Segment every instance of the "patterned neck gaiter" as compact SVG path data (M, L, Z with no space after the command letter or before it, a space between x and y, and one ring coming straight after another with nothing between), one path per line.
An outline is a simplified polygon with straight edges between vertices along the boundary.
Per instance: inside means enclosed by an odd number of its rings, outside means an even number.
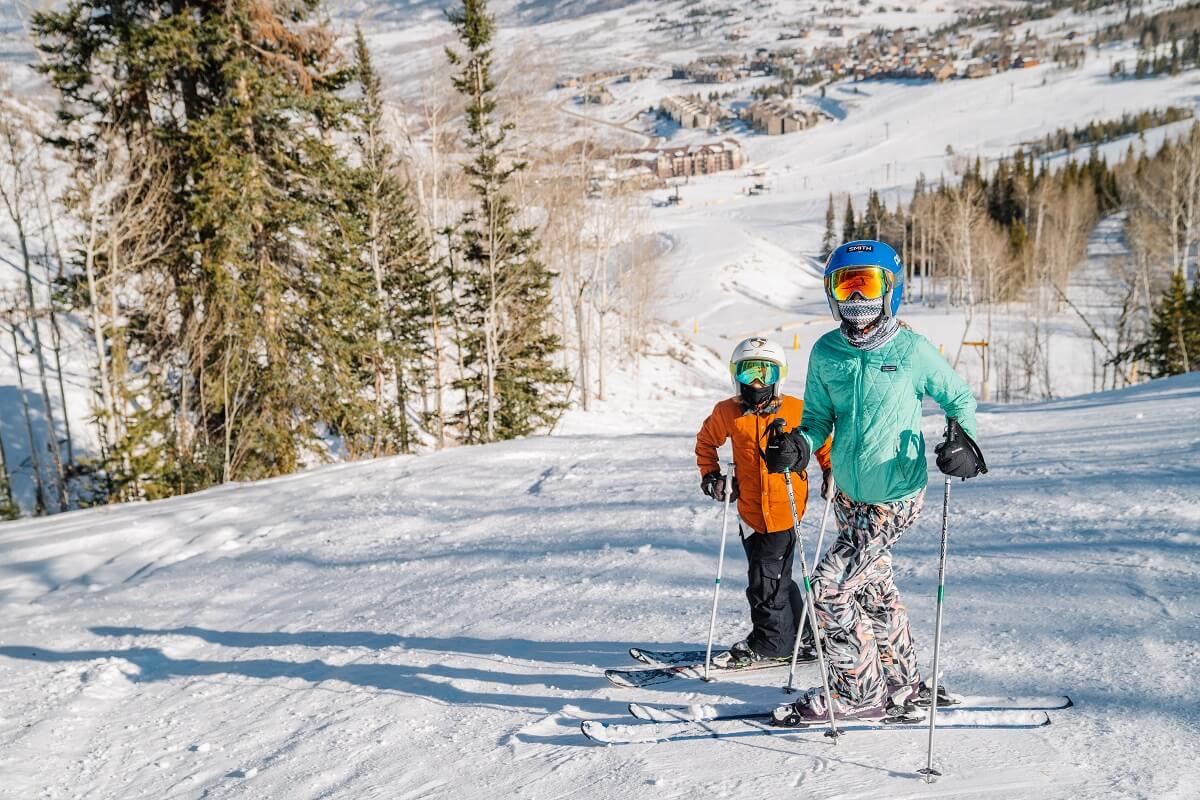
M872 300L847 300L837 304L844 324L848 324L853 328L861 330L876 321L883 312L883 296Z
M900 326L899 322L896 318L883 316L883 297L872 300L850 300L838 303L838 307L843 319L841 331L846 340L855 348L868 351L881 347L894 337Z
M881 347L892 339L900 329L901 325L900 321L893 317L884 317L875 324L864 330L853 327L844 321L841 327L841 333L851 346L864 351L871 351Z

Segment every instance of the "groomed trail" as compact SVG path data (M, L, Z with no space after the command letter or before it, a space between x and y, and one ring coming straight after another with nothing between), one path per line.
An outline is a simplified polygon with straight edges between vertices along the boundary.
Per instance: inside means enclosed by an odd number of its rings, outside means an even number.
M694 646L705 640L720 509L697 492L691 435L712 398L695 397L689 414L667 415L656 429L617 429L603 435L560 435L337 467L155 503L104 508L0 526L0 796L8 798L530 798L535 800L779 796L799 790L807 797L1186 798L1196 794L1180 755L1200 752L1197 717L1200 598L1200 374L1121 391L1023 407L984 407L979 419L990 475L953 486L944 651L944 678L955 690L980 694L1070 694L1076 704L1043 729L1012 731L943 731L938 739L939 782L928 787L913 774L924 762L924 729L847 734L835 748L813 732L771 736L750 725L728 737L603 747L579 735L581 718L629 722L625 704L762 703L780 699L783 675L769 671L710 684L688 681L637 691L614 688L601 677L604 667L627 666L629 645ZM924 664L930 656L939 502L896 548L897 580L910 606ZM742 556L733 540L718 632L724 642L744 632ZM928 414L925 435L940 436L941 418ZM803 667L800 682L818 681L812 667Z

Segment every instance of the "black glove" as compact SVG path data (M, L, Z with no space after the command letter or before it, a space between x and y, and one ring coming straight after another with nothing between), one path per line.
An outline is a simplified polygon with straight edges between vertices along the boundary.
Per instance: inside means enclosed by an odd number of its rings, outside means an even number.
M978 446L962 428L955 418L948 418L945 441L935 447L937 467L946 475L966 479L987 473L988 469Z
M836 486L834 483L831 470L824 470L822 474L821 497L827 500L831 498L836 492Z
M701 488L704 494L720 502L725 502L726 478L717 469L702 477ZM729 502L737 501L738 496L738 485L736 475L732 478Z
M764 459L769 473L781 473L785 470L797 471L806 468L811 454L811 448L798 429L788 432L783 431L784 424L782 420L776 420L772 425L764 455Z

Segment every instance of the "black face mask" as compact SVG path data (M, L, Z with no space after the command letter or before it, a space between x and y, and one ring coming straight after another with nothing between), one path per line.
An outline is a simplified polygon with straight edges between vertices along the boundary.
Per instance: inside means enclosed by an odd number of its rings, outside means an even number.
M752 408L757 408L771 399L774 393L772 386L766 386L759 388L743 384L739 384L740 396L744 404Z

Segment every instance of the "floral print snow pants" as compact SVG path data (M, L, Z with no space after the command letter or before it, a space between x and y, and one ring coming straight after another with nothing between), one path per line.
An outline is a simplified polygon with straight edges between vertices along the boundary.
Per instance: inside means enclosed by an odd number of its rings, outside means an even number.
M832 693L846 707L874 706L883 702L889 689L920 680L908 616L893 579L890 549L903 532L914 524L924 503L924 491L909 500L877 505L853 502L839 491L833 502L838 530L837 539L814 571L815 608L822 631Z

